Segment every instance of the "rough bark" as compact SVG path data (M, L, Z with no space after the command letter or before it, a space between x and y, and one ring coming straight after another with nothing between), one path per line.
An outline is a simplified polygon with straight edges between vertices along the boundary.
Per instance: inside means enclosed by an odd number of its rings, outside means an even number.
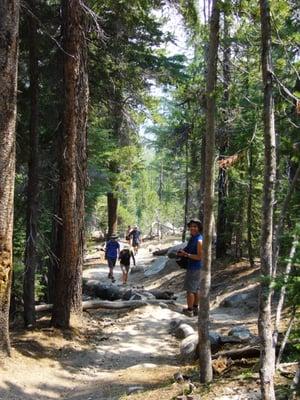
M201 382L210 382L212 379L211 349L209 337L209 313L210 307L209 303L211 280L212 242L213 237L212 233L213 229L213 210L214 188L214 171L215 149L215 135L216 111L215 92L217 72L217 58L219 42L219 25L220 13L218 0L213 1L210 25L210 36L208 58L207 85L206 90L207 105L206 122L206 154L205 161L206 166L205 173L204 206L204 232L203 255L203 265L201 273L200 292L200 308L198 324L199 326L199 350L200 378Z
M248 186L248 190L247 213L247 238L248 256L251 267L255 266L254 265L254 261L253 242L252 238L253 224L253 147L252 143L250 143L249 150L249 154L248 175L249 181Z
M219 167L218 186L218 204L217 227L216 256L217 259L225 256L228 247L227 226L228 221L227 216L227 210L226 210L228 194L228 173L226 168ZM227 150L229 141L229 125L228 121L229 117L229 95L230 73L230 46L228 43L229 32L228 19L224 13L224 39L223 62L223 107L225 111L223 125L220 130L220 135L219 139L220 143L220 158L222 159Z
M29 144L30 150L28 168L27 203L26 228L25 266L23 286L24 316L24 325L30 327L35 324L35 273L38 263L37 247L38 213L38 195L39 191L38 186L38 170L39 166L38 147L38 110L37 106L38 96L38 67L37 44L37 23L35 18L30 14L28 18L29 59L30 98L30 111L29 134ZM34 2L30 2L31 8L34 13Z
M86 143L88 96L88 80L86 60L85 13L80 0L62 0L62 19L63 41L64 106L63 125L62 152L60 178L60 216L62 223L59 234L60 246L58 265L55 272L55 294L52 317L52 324L58 327L65 328L69 327L73 316L80 316L82 311L82 273L84 238L84 196L86 181Z
M262 218L261 243L261 267L262 281L260 289L258 329L261 342L260 367L260 374L262 399L267 400L275 400L274 381L275 359L275 347L273 337L271 315L272 292L271 285L273 253L272 249L273 229L273 212L275 196L276 168L276 150L273 89L272 74L271 39L271 26L270 5L268 0L260 0L261 26L261 34L262 56L261 60L264 91L264 107L263 111L264 131L264 156L265 160L264 173L264 188Z
M15 134L16 112L17 73L18 51L19 0L1 0L0 3L0 150L0 257L0 358L4 356L10 355L9 326L9 316L10 298L12 275L12 255L13 211L14 189L15 159Z
M185 163L186 161L185 180L185 197L184 216L184 223L182 237L182 242L185 242L186 238L186 234L188 221L188 217L189 199L189 154L188 139L187 137L186 146L186 155L185 153L186 157Z
M107 197L108 217L108 239L112 234L116 234L117 230L117 219L118 201L118 197L113 193L107 193Z

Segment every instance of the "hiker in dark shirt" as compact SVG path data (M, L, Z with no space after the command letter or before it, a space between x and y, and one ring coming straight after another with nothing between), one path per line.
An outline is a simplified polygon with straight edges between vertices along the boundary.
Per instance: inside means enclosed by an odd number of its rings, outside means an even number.
M130 268L130 261L132 257L134 265L136 265L135 260L135 258L133 252L129 246L125 246L123 250L122 249L119 256L121 271L122 269L123 279L123 284L125 284L127 283L128 275Z
M136 225L132 231L131 230L130 236L129 234L131 240L131 244L134 250L134 251L135 256L138 252L139 247L141 242L141 233Z
M188 226L191 235L187 245L183 250L179 250L178 256L185 258L187 266L185 278L184 283L184 288L187 292L187 308L184 309L183 312L190 317L198 315L199 292L200 286L200 273L202 266L202 243L203 239L202 232L202 224L199 219L194 218L189 221Z
M129 225L126 231L125 238L128 243L129 245L130 243L130 239L131 241L130 233L131 235L132 229L130 225Z
M120 251L120 245L118 241L117 242L118 236L114 234L110 237L110 240L106 243L105 257L108 263L109 271L108 278L112 280L112 282L116 282L115 281L113 274L113 270L116 264Z

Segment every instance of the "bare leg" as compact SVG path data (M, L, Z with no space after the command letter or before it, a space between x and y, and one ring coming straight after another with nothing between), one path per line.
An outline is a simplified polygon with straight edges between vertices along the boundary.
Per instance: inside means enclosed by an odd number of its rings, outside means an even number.
M193 305L194 307L198 307L199 303L199 297L200 295L198 290L195 294L194 292L194 301Z
M187 292L187 305L189 310L192 310L193 308L193 307L195 300L195 294L190 292Z

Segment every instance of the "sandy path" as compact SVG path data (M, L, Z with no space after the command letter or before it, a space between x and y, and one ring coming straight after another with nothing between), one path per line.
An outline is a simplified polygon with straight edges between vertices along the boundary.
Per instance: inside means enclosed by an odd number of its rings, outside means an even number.
M177 318L178 314L162 306L156 305L151 305L128 312L116 312L93 310L88 318L82 322L88 324L90 335L87 341L82 338L71 339L50 328L45 328L44 331L25 332L15 335L13 343L14 348L13 357L1 368L0 391L0 400L48 400L53 399L100 400L119 399L121 395L127 392L130 387L140 385L146 388L160 383L164 379L170 378L177 368L178 342L168 333L170 319ZM85 269L83 276L109 283L107 276L107 266L99 265L92 268ZM146 248L141 250L137 258L137 265L147 265L153 257ZM128 286L135 285L135 277L140 282L140 275L131 273ZM115 272L116 284L121 282L121 271L117 265Z

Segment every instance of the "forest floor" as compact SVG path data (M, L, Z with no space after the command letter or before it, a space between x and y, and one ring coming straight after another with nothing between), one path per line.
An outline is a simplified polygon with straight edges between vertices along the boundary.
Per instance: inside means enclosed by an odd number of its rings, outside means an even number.
M134 310L121 310L117 311L98 309L85 311L83 320L78 322L78 326L71 331L62 332L49 326L49 315L40 316L36 329L26 332L20 325L12 330L12 358L5 361L0 373L0 400L52 400L56 399L91 400L170 400L183 393L187 388L185 384L174 383L173 375L179 371L191 375L197 387L197 364L183 366L179 358L179 341L170 334L170 320L175 318L186 319L178 310L158 304L145 306ZM218 263L214 265L212 284L212 308L210 329L225 334L235 325L246 325L253 334L257 334L256 322L257 316L257 292L258 264L252 269L246 260L238 262ZM228 400L259 399L258 365L256 360L242 368L235 367L225 374L217 376L213 384L196 388L195 393L201 393L201 399ZM148 277L142 272L130 274L128 287L144 286L145 290L156 288L170 290L176 292L178 305L184 305L185 300L182 285L184 272L173 267L168 267ZM84 269L84 276L104 282L108 282L106 265L99 263L95 260ZM148 247L155 248L159 243L148 243L143 246L137 258L137 264L149 270L153 259ZM247 301L243 307L223 307L223 300L239 292L248 293ZM287 381L278 377L277 382L278 393L284 392ZM120 284L121 278L120 268L116 267L116 284ZM196 326L196 317L187 320ZM164 246L172 245L173 240L164 244Z

